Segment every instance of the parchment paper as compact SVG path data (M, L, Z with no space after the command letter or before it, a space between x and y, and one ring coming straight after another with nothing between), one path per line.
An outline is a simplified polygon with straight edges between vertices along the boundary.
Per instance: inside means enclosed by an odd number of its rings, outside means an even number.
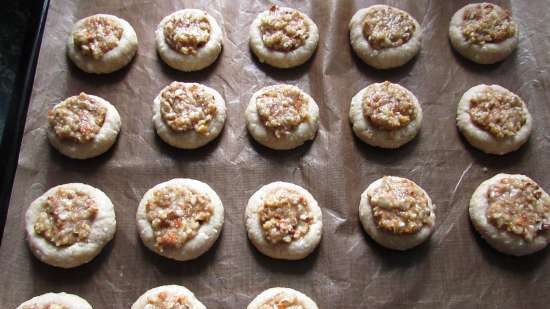
M501 64L486 66L473 64L452 51L447 35L449 19L466 1L380 1L408 10L425 28L421 54L404 68L377 72L361 62L350 49L347 24L355 11L376 1L276 1L272 3L295 7L307 13L320 26L320 45L312 60L298 68L287 70L274 69L257 62L248 49L248 28L255 15L269 6L268 1L193 1L117 0L87 1L53 0L50 7L0 256L0 303L2 308L14 308L26 299L50 291L75 293L89 300L95 308L127 308L146 290L164 284L181 284L191 289L208 308L244 308L262 290L276 286L292 287L309 295L323 308L545 308L550 302L550 265L548 250L519 259L497 253L479 237L470 224L467 212L468 200L479 183L499 172L526 173L550 191L549 162L549 85L550 43L546 1L498 1L512 10L521 32L519 50ZM115 239L90 264L67 271L50 267L33 258L24 241L23 215L30 202L52 186L69 182L84 182L102 189L115 204L118 225ZM155 184L177 177L188 177L207 182L218 192L225 206L225 223L222 235L211 250L196 261L177 263L156 255L142 245L135 228L135 210L144 192ZM289 181L304 186L315 196L323 210L324 230L321 246L305 260L292 262L268 259L255 250L247 240L243 222L244 207L250 195L262 185L277 180ZM361 192L374 180L387 174L408 177L424 187L437 205L437 227L429 243L407 252L394 252L380 247L365 234L359 224L357 210ZM529 142L516 152L502 157L486 155L468 145L458 132L455 123L456 104L464 91L479 83L497 83L521 95L534 117L534 130ZM201 82L216 89L226 98L229 116L221 137L201 150L181 151L167 146L155 135L152 123L152 100L162 88L172 80ZM275 83L293 83L312 95L320 107L321 127L315 141L295 150L283 152L271 151L253 142L245 130L244 110L254 90ZM347 117L351 97L368 84L386 80L403 84L419 97L424 111L424 121L420 136L399 150L381 150L367 146L353 136ZM98 158L84 161L68 160L49 146L45 134L47 109L59 101L83 91L104 97L118 107L124 125L118 141L111 151ZM203 72L182 74L162 63L155 51L154 30L163 16L187 6L205 9L216 18L225 31L224 49L218 61ZM94 13L112 13L129 21L136 29L140 43L138 57L125 69L105 76L87 75L68 62L64 46L73 22Z

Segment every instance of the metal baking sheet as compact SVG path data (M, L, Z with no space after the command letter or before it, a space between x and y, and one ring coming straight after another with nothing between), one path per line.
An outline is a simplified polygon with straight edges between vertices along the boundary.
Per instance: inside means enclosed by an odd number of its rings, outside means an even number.
M547 250L519 259L495 252L474 231L468 219L467 204L477 184L499 172L528 174L548 190L550 185L548 153L550 148L548 96L550 92L550 36L546 1L494 1L512 10L520 29L520 48L502 64L484 66L473 64L453 52L446 35L450 18L467 1L380 1L409 11L425 29L421 54L402 68L379 72L362 63L350 50L347 25L355 11L377 2L341 0L295 1L195 1L113 0L87 1L53 0L50 6L0 254L1 307L14 308L26 299L50 291L75 293L89 300L95 308L128 308L145 290L164 284L181 284L191 289L208 308L244 308L260 291L277 285L303 290L323 308L544 308L550 301L550 263ZM52 186L69 182L84 182L100 188L114 201L118 225L115 238L94 261L84 266L68 270L52 268L33 258L24 241L23 215L30 202ZM210 251L197 260L181 263L157 256L142 245L135 228L135 210L144 192L155 184L176 177L188 177L207 182L218 192L225 206L226 220L222 235ZM242 217L249 196L262 185L274 180L292 181L310 190L323 209L324 231L321 246L303 261L277 261L263 256L248 243ZM407 176L425 188L436 204L437 227L429 243L406 252L394 252L378 246L362 231L357 213L360 194L368 184L383 175ZM516 152L502 157L486 155L470 147L457 131L455 123L456 104L464 91L479 83L497 83L521 95L534 117L534 130L529 142ZM218 90L226 98L228 117L222 136L209 145L196 151L180 151L166 145L156 136L151 122L153 97L172 80L201 82ZM316 140L293 151L273 152L253 142L245 130L244 111L253 91L276 82L297 85L312 95L320 107L321 126ZM381 150L367 146L353 136L347 116L351 96L368 84L386 80L403 84L419 97L425 114L421 134L409 144L397 150ZM56 102L83 91L106 98L118 108L124 125L114 149L99 158L83 161L68 160L49 146L46 137L46 111ZM299 8L317 22L321 33L319 47L312 60L300 67L288 70L274 69L259 63L248 49L248 27L256 15L272 3ZM140 43L138 55L128 67L113 74L98 76L80 72L65 56L65 42L74 21L95 13L112 13L129 21L137 31ZM225 33L224 48L218 62L198 73L182 73L171 69L160 60L155 51L154 30L162 17L176 10L191 7L205 9L217 19Z

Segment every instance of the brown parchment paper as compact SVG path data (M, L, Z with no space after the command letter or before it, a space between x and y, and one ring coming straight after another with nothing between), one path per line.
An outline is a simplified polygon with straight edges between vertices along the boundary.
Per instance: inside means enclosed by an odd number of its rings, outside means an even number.
M309 295L323 308L545 308L550 302L550 264L548 250L518 259L497 253L478 236L469 222L467 207L470 196L479 183L499 172L526 173L550 191L549 144L550 44L546 1L498 1L512 10L521 30L519 49L502 64L486 66L473 64L453 52L447 37L449 18L467 1L378 1L408 10L425 28L421 54L405 67L389 71L375 71L355 57L349 45L347 25L354 11L377 2L343 0L321 1L218 1L120 0L83 1L53 0L49 10L0 256L0 308L14 308L26 299L50 291L75 293L87 299L96 308L127 308L146 290L163 284L181 284L191 289L208 308L243 308L262 290L276 286L292 287ZM31 255L24 240L23 214L30 202L52 186L69 182L84 182L100 188L114 201L118 224L115 238L92 263L70 270L57 269L41 263ZM188 177L207 182L218 192L225 206L225 223L222 235L210 251L195 261L177 263L156 255L142 245L135 228L135 209L144 192L155 184L177 177ZM277 261L260 255L247 240L243 222L244 207L250 195L262 185L277 180L289 181L304 186L315 196L323 210L324 229L322 243L312 255L301 261ZM358 220L357 210L361 192L374 180L387 174L411 178L425 188L437 205L437 227L429 243L407 252L394 252L378 246L363 231ZM486 155L470 147L458 133L455 123L456 104L464 91L479 83L497 83L519 94L528 104L536 125L529 142L517 152L501 157ZM155 135L151 120L153 97L172 80L201 82L218 90L227 99L228 119L221 137L201 150L183 152L167 146ZM245 132L244 109L254 90L275 83L293 83L312 95L320 106L321 127L315 140L293 151L275 152L255 144ZM347 117L350 98L367 84L386 80L401 83L419 97L425 114L422 130L415 140L398 150L382 150L369 147L354 138ZM121 114L124 127L114 148L99 158L83 161L68 160L50 147L45 136L47 109L59 101L82 90L111 100ZM295 7L307 13L320 26L320 45L312 60L298 68L287 70L274 69L257 62L248 49L248 27L257 14L273 3ZM138 55L126 69L105 76L87 75L70 64L65 54L65 43L73 22L94 13L112 13L129 21L136 29L140 43ZM200 73L184 73L173 70L161 62L155 51L154 30L162 17L176 10L190 7L205 9L218 20L225 34L223 51L218 61Z

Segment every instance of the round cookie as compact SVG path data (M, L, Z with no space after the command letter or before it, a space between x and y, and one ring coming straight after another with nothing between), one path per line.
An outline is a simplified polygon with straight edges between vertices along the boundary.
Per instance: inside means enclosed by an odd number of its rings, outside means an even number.
M319 39L319 32L316 24L305 14L296 9L272 5L269 9L260 13L253 21L250 28L250 47L260 62L265 63L278 68L290 68L298 66L306 62L313 54L317 47Z
M352 98L349 113L349 117L354 132L361 140L370 145L385 148L397 148L412 140L420 130L423 116L422 109L416 96L407 89L398 84L394 84L387 81L382 83L375 83L368 86L360 91Z
M146 192L139 204L136 216L138 230L142 241L149 249L162 256L179 261L185 261L197 258L211 248L220 235L224 221L224 208L220 199L214 190L205 183L197 180L177 178L158 184Z
M175 81L161 90L159 94L154 100L154 108L153 122L157 133L162 140L174 147L185 149L194 149L205 145L216 138L222 131L225 123L226 115L226 109L225 102L221 95L215 90L202 84L194 83L184 83Z
M521 256L534 253L545 248L550 241L550 196L531 179L527 176L516 174L499 174L481 183L472 195L469 206L469 213L472 224L479 233L492 247L501 252L510 255Z
M247 309L281 308L291 308L314 309L318 309L317 304L308 296L294 289L281 287L274 287L264 291L255 297L247 307Z
M464 93L458 104L456 121L460 131L471 145L487 153L501 155L514 151L521 147L527 141L532 130L532 118L525 103L520 97L508 90L498 85L486 85L482 84L473 87Z
M92 306L84 299L76 295L63 293L48 293L38 296L34 297L18 306L16 309L55 308L59 308L54 306L57 305L61 309L92 309Z
M138 44L136 33L132 26L125 20L115 16L106 14L97 14L79 20L73 27L72 31L67 43L67 53L69 57L77 67L86 72L99 74L112 72L120 69L128 64L137 52Z
M114 208L110 199L100 190L88 185L80 183L69 183L54 187L50 189L31 203L25 214L26 239L31 251L38 259L47 264L62 268L72 268L90 262L114 236L116 229L116 222Z
M390 176L385 176L371 183L361 195L359 210L360 220L364 229L371 238L384 247L397 250L406 250L414 247L428 240L434 230L435 222L435 206L426 192L415 183L405 178Z
M306 258L318 245L322 235L322 212L313 196L305 189L292 183L282 182L274 182L262 187L251 196L247 204L245 212L245 223L248 236L253 245L262 253L275 259L296 260Z
M119 133L121 126L121 121L119 113L114 106L104 99L97 96L81 93L77 96L71 96L48 111L48 126L47 135L51 145L61 153L73 159L86 159L98 156L108 151L115 142Z
M511 12L495 4L483 2L485 3L475 3L469 4L458 10L453 16L450 22L449 31L449 38L454 49L467 59L480 64L492 64L503 60L511 54L517 47L519 39L519 33L517 24L511 19Z
M351 45L355 53L365 62L369 65L377 69L389 69L401 66L410 61L420 51L422 36L422 28L418 22L408 13L397 8L386 5L375 5L358 10L354 15L349 23L350 39Z
M132 306L131 309L144 309L167 308L205 309L206 308L195 296L192 292L183 286L175 285L167 285L161 286L149 290L140 296Z
M313 98L295 86L282 84L265 87L254 93L249 103L245 112L245 116L249 133L259 143L267 147L278 150L286 150L295 148L305 143L306 141L314 139L319 126L319 109Z
M205 68L212 64L218 57L222 49L223 39L222 30L214 18L205 11L197 9L184 9L175 12L163 18L159 24L155 33L156 43L158 53L162 60L171 67L178 70L187 72L192 71L197 71Z

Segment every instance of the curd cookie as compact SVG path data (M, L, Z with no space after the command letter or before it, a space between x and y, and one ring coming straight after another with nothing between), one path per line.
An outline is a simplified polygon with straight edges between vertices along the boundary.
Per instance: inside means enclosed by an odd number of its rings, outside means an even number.
M278 150L286 150L295 148L305 143L306 141L314 139L319 126L319 108L313 98L298 88L294 86L283 84L265 87L254 93L249 103L245 113L248 131L255 140L261 144L267 147Z
M275 259L296 260L304 258L310 254L319 244L322 234L322 212L313 196L305 189L292 183L282 182L274 182L262 187L251 196L245 209L245 223L248 236L253 245L262 253Z
M78 183L69 183L54 187L50 189L31 203L25 215L25 224L28 244L33 254L44 263L61 268L72 268L90 262L114 236L116 228L116 222L114 208L110 199L100 190L89 185Z
M146 247L160 255L172 259L182 261L194 259L206 252L215 242L220 235L224 221L224 210L221 200L213 189L205 183L191 179L173 179L157 185L147 191L139 204L136 216L139 234Z
M226 115L226 109L225 102L221 95L215 90L202 84L177 82L176 81L163 88L159 94L154 100L154 110L153 121L157 133L162 140L174 147L185 149L194 149L205 145L216 138L222 131L225 123Z
M136 54L138 46L138 40L135 31L131 25L125 20L115 16L106 14L96 14L80 20L75 24L69 37L67 45L67 52L69 57L77 67L86 72L99 74L112 72L120 69L128 64Z
M76 159L86 159L98 156L108 151L115 142L119 133L121 126L121 121L119 113L113 105L104 99L97 96L87 94L83 92L78 95L69 97L48 111L48 126L47 135L51 145L61 153L66 156Z
M265 63L278 68L290 68L298 66L306 62L313 54L317 47L319 39L319 32L316 24L305 14L296 9L272 5L269 9L259 14L252 23L250 29L250 48L257 57L260 62Z
M474 227L487 242L498 251L511 255L520 256L533 253L545 248L550 240L550 197L538 184L527 176L516 174L497 174L497 175L481 183L472 196L469 207L469 215Z
M350 120L354 132L361 140L370 145L385 148L397 148L412 140L420 130L423 116L421 106L416 96L403 86L386 81L382 83L375 83L368 86L360 91L352 98L349 113Z
M349 23L350 39L351 45L355 53L365 62L369 65L377 69L388 69L401 66L410 61L420 51L422 36L422 28L418 22L408 13L397 8L386 5L374 5L367 8L361 9L356 12Z
M489 3L475 3L466 5L455 13L451 20L449 30L449 36L453 48L463 56L474 62L482 64L492 64L503 60L507 57L517 48L519 33L517 24L513 21L511 12L495 4Z
M84 299L76 295L66 293L62 292L63 293L47 293L33 298L19 305L16 309L92 309L92 306Z
M384 247L397 250L406 250L414 247L426 241L432 234L435 224L435 206L426 192L419 186L409 179L392 176L385 176L370 184L362 194L359 209L360 220L364 229L371 238Z
M280 309L318 309L317 304L308 296L294 289L281 287L274 287L264 291L255 297L247 307L247 309L271 309L275 308Z
M457 113L457 126L468 142L473 146L487 153L501 155L517 150L527 141L532 130L532 118L524 102L520 97L508 90L498 85L482 85L484 84L473 87L465 92L458 104Z
M186 72L191 71L197 71L205 68L212 64L217 58L222 50L223 38L222 30L214 18L205 11L197 9L184 9L175 12L163 18L159 24L155 33L157 50L162 60L172 68Z
M149 290L139 297L130 309L207 309L195 296L192 292L183 286L175 285L166 285L164 286L160 286Z

